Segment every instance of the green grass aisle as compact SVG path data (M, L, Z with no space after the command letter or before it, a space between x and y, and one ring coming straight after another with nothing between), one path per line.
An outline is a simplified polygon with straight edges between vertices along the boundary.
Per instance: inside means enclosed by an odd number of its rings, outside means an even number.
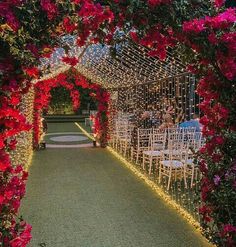
M98 148L79 148L75 149L49 149L35 153L30 171L26 197L23 202L21 213L33 227L33 239L30 246L35 247L39 246L54 247L170 247L208 246L204 239L174 211L167 207L143 182L138 179L113 156L108 151ZM55 125L55 132L75 131L73 123ZM53 126L49 126L52 132Z

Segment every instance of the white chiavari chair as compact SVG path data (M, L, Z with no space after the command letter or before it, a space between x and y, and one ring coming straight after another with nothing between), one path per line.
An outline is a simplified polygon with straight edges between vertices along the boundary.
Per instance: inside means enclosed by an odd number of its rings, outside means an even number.
M201 132L196 132L194 138L194 143L193 147L196 152L200 150L200 148L204 146L205 142L205 139L203 137Z
M169 152L169 150L171 150L174 156L175 154L178 155L181 149L181 151L183 151L185 146L184 137L184 136L183 132L177 132L175 133L167 133L167 148L164 150L163 151L164 154L168 154Z
M128 120L124 119L119 119L116 123L117 135L118 133L117 138L117 150L120 151L122 150L120 149L122 149L124 145L123 145L127 138L128 126Z
M159 163L159 182L160 184L163 177L167 177L168 180L167 185L167 190L171 189L170 188L171 180L175 179L176 182L177 178L181 179L179 180L184 180L185 187L187 187L186 175L185 168L185 163L183 162L183 158L185 153L180 148L178 153L174 152L177 151L175 150L173 144L167 151L162 153L162 157Z
M126 158L128 150L131 144L131 136L132 130L131 126L128 126L126 130L123 133L123 135L119 142L120 142L120 150L121 154L125 156Z
M167 129L154 128L153 127L152 133L155 134L160 134L168 132L165 130Z
M174 128L167 128L167 130L166 130L168 135L171 134L175 134L180 132L180 128L176 127L172 127Z
M133 145L131 151L131 158L132 162L134 159L136 164L137 164L139 160L140 156L141 158L142 156L143 151L149 150L148 149L148 145L150 136L152 132L152 130L151 128L147 129L143 129L139 128L137 130L133 132Z
M120 147L122 140L126 135L127 130L128 126L128 125L127 121L124 120L119 117L115 120L115 125L113 137L113 144L114 148L118 151L120 148Z
M190 176L191 177L191 181L190 185L191 189L193 186L194 180L197 180L200 176L199 168L197 164L196 155L196 154L203 145L204 145L205 141L202 137L202 133L200 132L196 132L194 135L194 142L190 141L189 146L191 151L187 153L187 154L184 161L186 166L186 176Z
M149 176L151 173L154 161L157 164L160 159L161 155L162 157L163 150L165 150L166 140L166 132L164 132L162 133L155 134L153 133L151 134L149 140L149 146L147 151L143 151L143 168L144 170L147 163L149 166Z

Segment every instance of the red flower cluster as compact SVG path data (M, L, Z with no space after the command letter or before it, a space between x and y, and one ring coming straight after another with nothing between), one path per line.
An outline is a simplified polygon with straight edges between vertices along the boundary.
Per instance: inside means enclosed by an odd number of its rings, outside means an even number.
M225 0L215 0L214 3L217 8L223 7L222 6L225 4Z
M192 32L196 34L198 34L205 30L206 29L205 24L205 20L203 19L197 20L199 19L194 19L188 22L184 22L183 27L183 31L186 32Z
M206 222L211 222L212 220L213 219L209 216L212 212L212 209L211 208L206 206L206 205L203 206L199 208L199 213L203 216L203 220Z
M84 88L88 88L92 90L90 96L95 98L98 102L98 112L95 118L95 125L94 132L101 143L105 146L107 143L108 135L107 137L108 119L108 110L109 94L104 90L97 84L89 84L86 78L71 68L68 72L59 74L59 75L52 79L37 82L35 85L35 92L34 119L34 146L37 147L40 139L40 124L41 114L42 110L47 108L51 97L50 93L51 89L57 87L61 86L69 90L71 98L73 103L73 108L75 112L80 106L80 96L79 92L75 87L75 85ZM73 81L73 83L70 82Z
M75 84L78 86L80 86L85 89L90 87L89 86L89 85L86 78L84 76L80 75L78 76L76 76L75 79Z
M72 23L71 18L69 17L65 17L63 20L63 26L65 29L67 33L72 33L77 29L77 25L76 23Z
M170 36L165 36L160 33L162 33L161 30L163 28L159 25L149 31L145 37L140 40L139 41L140 44L149 48L151 48L150 52L149 53L150 56L157 56L162 60L164 60L166 57L166 50L168 46L173 46L174 44L174 39ZM137 35L136 37L135 33L131 33L131 35L133 38L133 40L137 40Z
M111 11L109 7L102 7L99 3L95 4L92 0L80 0L82 1L77 1L78 4L81 4L81 7L78 13L79 18L81 18L82 24L81 22L82 26L81 31L78 36L77 43L78 46L84 46L86 42L91 33L94 33L93 43L94 42L95 44L96 40L96 36L95 34L101 25L105 23L110 24L114 19L114 15L112 11Z
M39 69L35 67L31 67L33 68L25 68L24 70L27 75L32 78L37 79L39 76Z
M235 155L234 151L226 147L233 147L235 142L235 109L236 49L236 40L234 27L236 20L235 9L231 8L221 13L219 9L224 4L225 0L217 0L213 1L217 8L212 16L196 19L183 23L183 33L172 23L167 23L168 18L164 20L162 15L158 15L159 6L173 2L169 0L153 0L139 1L136 6L144 6L150 12L150 16L143 16L136 18L140 12L130 13L129 5L136 1L132 1L128 4L122 0L110 1L111 6L117 7L115 21L114 16L109 7L103 6L92 0L72 0L70 17L66 11L64 1L48 0L40 0L41 11L45 12L49 21L45 29L36 22L35 26L45 31L41 41L35 36L29 32L29 37L25 37L29 44L22 44L18 40L17 32L21 26L28 27L24 22L20 23L17 18L21 13L21 8L18 8L25 0L2 0L0 4L0 13L1 21L0 32L4 32L8 35L9 26L15 33L10 32L17 47L28 49L37 59L41 56L50 57L53 50L50 45L42 43L48 41L48 37L55 38L54 28L58 26L57 18L60 7L61 21L59 27L64 30L60 34L77 32L78 38L76 43L80 46L85 45L88 39L94 43L101 41L110 42L117 27L123 28L126 23L133 30L137 30L138 36L135 31L130 33L133 40L151 49L149 55L164 59L166 55L166 48L175 44L175 38L189 48L195 51L194 59L189 59L192 69L202 77L197 91L203 99L200 107L205 115L200 121L204 124L203 133L207 138L207 144L201 151L200 168L203 174L202 185L202 200L204 205L200 210L206 223L213 219L218 228L212 235L222 238L223 246L235 246L235 227L230 220L230 214L224 210L224 206L231 204L229 200L225 203L220 190L227 191L233 198L236 185L235 165L232 161ZM21 58L15 60L16 54L10 58L3 54L0 61L1 78L0 115L0 181L1 185L0 196L0 218L10 220L0 222L0 227L5 234L0 234L0 241L5 246L25 246L29 240L31 228L24 223L16 224L16 213L19 207L20 200L24 193L24 175L20 168L13 169L9 158L8 151L15 148L17 134L30 128L25 119L17 107L21 99L21 94L27 92L28 84L25 78L37 78L39 74L36 68L26 69L24 74L21 67L15 64L21 64ZM84 78L76 75L72 84L66 74L60 74L57 78L40 82L36 86L34 131L36 136L34 141L38 144L39 136L39 125L41 110L47 106L50 100L50 91L52 87L62 86L69 89L75 108L79 106L79 94L74 84L91 89L92 95L98 102L98 113L95 119L95 132L103 145L107 143L108 109L109 95L97 85L90 85ZM64 62L74 66L79 62L72 58L64 58ZM3 43L8 47L12 43L2 38ZM40 10L35 7L32 12L41 15ZM170 11L175 10L175 5L170 5ZM22 64L29 64L26 60L22 59ZM28 9L31 1L26 1ZM224 215L220 218L221 210ZM138 8L131 8L135 12ZM6 227L10 221L10 228Z
M47 16L49 20L53 20L58 14L58 10L57 5L50 0L40 0L40 3L42 8L47 14Z
M4 18L6 20L6 24L8 24L12 29L15 33L20 27L20 24L15 14L14 13L13 8L16 6L20 5L22 2L23 1L18 1L12 2L14 1L3 0L0 4L0 16Z
M224 224L226 225L222 225L222 229L220 233L220 235L224 240L225 238L225 245L230 247L234 247L235 245L234 239L236 235L236 227L231 224Z
M78 75L76 75L75 84L71 82L70 83L70 78L73 74L74 70L70 69L68 73L62 73L56 76L55 78L46 80L40 81L35 84L35 91L34 112L34 122L33 126L34 132L34 147L37 147L39 143L41 133L40 128L41 114L43 109L47 109L48 106L50 101L51 97L50 91L54 88L59 87L63 87L67 89L70 93L73 105L73 110L76 111L80 106L80 96L79 92L75 87L75 86L78 82L79 78L83 78L82 76ZM74 62L71 62L70 57L69 60L72 66L74 65ZM66 61L68 61L67 59L66 57Z
M94 115L94 130L93 130L96 137L99 141L102 147L104 147L107 145L108 139L109 138L108 135L108 106L110 98L110 96L108 92L102 89L99 85L95 84L92 84L91 87L92 91L90 95L95 98L98 102L98 111L96 115L95 117Z
M72 66L75 66L79 61L77 58L73 57L63 57L62 60L63 62L68 64Z
M184 22L183 27L183 31L188 33L189 32L195 33L197 34L207 29L215 31L215 30L219 29L223 30L226 29L232 25L236 20L236 10L232 8L230 8L221 13L216 16L212 17L206 17L202 19L194 19L190 21L186 22Z
M25 224L27 223L23 221L19 224L21 231L17 234L14 239L10 241L10 246L13 247L22 247L27 246L30 241L32 237L31 236L31 232L32 228L29 224Z
M173 1L171 0L148 0L148 4L152 7L155 7L161 4L169 4Z
M4 235L0 234L0 242L4 244L4 246L18 246L25 247L29 242L31 238L31 226L22 221L19 223L16 222L15 218L18 212L20 205L20 201L25 193L25 181L28 177L28 173L23 170L22 166L19 166L13 169L11 166L9 157L7 157L1 150L0 157L3 158L3 154L5 158L4 161L8 164L6 169L4 169L4 172L0 172L0 180L5 182L1 183L0 192L0 208L1 214L8 215L8 217L3 217L0 223L0 228L4 227L5 224L8 224L7 231Z

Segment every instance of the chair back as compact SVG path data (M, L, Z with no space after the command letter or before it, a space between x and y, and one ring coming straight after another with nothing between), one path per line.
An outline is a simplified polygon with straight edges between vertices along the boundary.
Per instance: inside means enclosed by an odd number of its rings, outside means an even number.
M175 134L180 132L180 128L176 128L172 127L174 128L167 128L166 130L168 135L171 134Z
M164 158L162 159L167 160L179 160L179 161L188 159L189 152L189 145L187 142L185 145L181 144L173 145L169 145L167 150L165 150L165 152L163 156Z
M166 129L154 128L153 127L153 132L152 130L153 134L161 134L166 133Z
M169 133L168 136L168 149L173 150L173 149L178 150L182 150L185 143L184 142L184 137L183 133L179 132L180 133Z
M152 134L152 138L150 139L152 139L151 144L151 150L154 151L164 150L166 145L166 137L167 135L165 131L164 133L154 134Z
M150 140L150 136L152 135L152 130L151 128L147 129L138 128L138 132L137 130L138 134L136 135L138 135L137 139L138 141L137 145L138 149L143 148L147 148Z

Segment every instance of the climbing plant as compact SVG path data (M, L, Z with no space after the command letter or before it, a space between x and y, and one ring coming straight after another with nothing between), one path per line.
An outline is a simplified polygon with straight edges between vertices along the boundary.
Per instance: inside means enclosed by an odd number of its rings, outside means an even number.
M45 80L39 80L34 86L35 90L34 113L34 121L33 125L34 135L34 147L37 148L39 144L41 135L41 127L40 125L42 113L43 110L47 110L51 99L51 93L52 89L59 87L63 87L69 91L74 111L77 111L80 106L80 97L79 88L86 89L90 91L91 97L95 99L98 105L98 111L94 118L94 128L93 130L97 140L102 144L100 145L104 147L107 145L108 137L108 110L109 94L103 89L99 85L91 83L83 76L77 72L73 67L67 71L59 74L55 77L50 78Z
M236 113L235 109L236 93L236 46L235 21L236 23L235 0L228 1L220 0L211 1L193 0L106 0L102 1L80 0L63 1L59 0L2 0L0 4L0 171L0 246L26 246L30 239L30 226L21 219L17 221L17 216L21 198L23 197L25 188L24 182L27 176L21 167L12 167L9 150L15 148L17 134L23 131L27 131L31 128L18 108L22 96L32 85L31 81L39 79L42 73L37 67L40 63L40 58L50 56L56 47L64 46L65 51L69 49L61 40L62 36L68 34L76 36L78 46L83 46L88 42L115 45L119 40L115 34L118 29L129 35L136 42L148 47L150 51L150 56L157 56L161 59L165 59L167 47L173 47L180 52L189 69L199 80L198 93L204 99L200 106L205 115L200 119L204 126L203 132L208 141L201 151L200 160L200 168L203 173L201 195L203 204L200 210L203 217L204 233L215 243L220 246L236 246L236 216L235 212L236 190ZM102 89L94 88L97 98L109 97ZM76 64L80 60L66 56L63 61L71 65ZM107 101L98 106L105 112L107 107ZM106 118L103 113L100 118Z

